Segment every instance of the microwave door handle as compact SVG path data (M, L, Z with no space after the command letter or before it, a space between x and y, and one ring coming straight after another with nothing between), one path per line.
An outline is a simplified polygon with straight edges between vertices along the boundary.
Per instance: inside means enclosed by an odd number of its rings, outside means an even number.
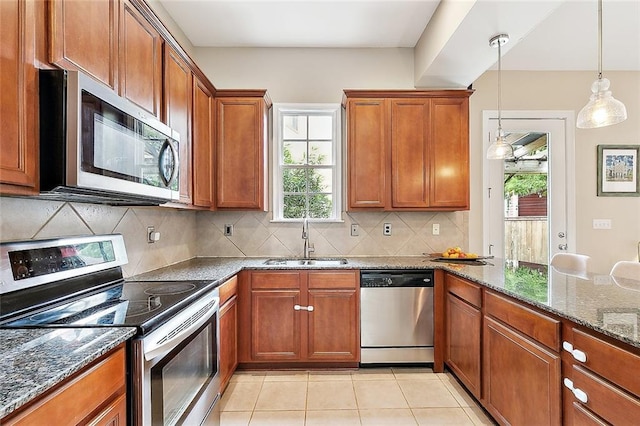
M179 168L179 164L178 155L177 151L169 139L165 139L165 141L160 151L158 159L158 167L160 176L162 180L166 187L169 187L173 182L176 177ZM170 176L166 176L165 171L167 165L164 157L170 153L171 159L171 171Z

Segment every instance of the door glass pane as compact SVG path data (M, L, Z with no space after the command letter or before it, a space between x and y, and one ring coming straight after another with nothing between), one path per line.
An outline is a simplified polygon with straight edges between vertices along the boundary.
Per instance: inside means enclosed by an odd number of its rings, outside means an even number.
M547 302L547 270L549 241L548 236L548 204L547 199L548 177L548 134L532 132L508 133L507 138L514 146L514 159L504 161L504 236L505 286L522 294L526 294L533 299L542 302Z

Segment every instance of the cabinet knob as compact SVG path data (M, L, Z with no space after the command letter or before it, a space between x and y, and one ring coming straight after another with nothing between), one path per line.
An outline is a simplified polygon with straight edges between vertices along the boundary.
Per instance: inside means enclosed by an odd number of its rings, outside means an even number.
M574 348L572 344L564 340L562 345L564 350L568 351L573 357L575 359L578 361L585 363L587 360L587 356L585 352L579 350Z
M588 395L582 390L578 388L574 387L574 385L572 381L568 378L564 378L564 385L570 390L571 390L575 397L581 402L585 404L588 402Z

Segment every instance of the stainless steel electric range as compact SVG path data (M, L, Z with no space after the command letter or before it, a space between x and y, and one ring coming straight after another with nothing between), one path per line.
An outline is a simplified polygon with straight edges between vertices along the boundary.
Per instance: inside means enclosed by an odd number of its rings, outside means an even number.
M219 300L218 290L208 281L125 281L120 268L128 262L123 236L116 234L85 237L5 243L0 244L0 328L62 327L136 327L138 331L128 346L128 365L129 425L219 424L219 326L218 322Z

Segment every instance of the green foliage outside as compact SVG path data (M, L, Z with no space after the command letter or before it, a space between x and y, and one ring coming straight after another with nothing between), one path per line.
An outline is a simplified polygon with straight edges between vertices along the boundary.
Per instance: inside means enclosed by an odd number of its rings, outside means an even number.
M332 201L329 195L320 193L324 189L323 180L323 176L313 168L286 168L283 172L284 210L283 214L284 218L292 219L305 217L308 210L310 218L327 218L331 216L332 210ZM324 156L318 154L316 150L312 150L307 161L307 165L315 165L322 164ZM290 150L285 146L283 154L284 156L284 164L291 165L296 164L293 160Z
M520 196L524 196L532 194L547 195L547 174L517 174L506 180L504 187L504 194L506 199L513 194Z
M546 273L542 272L538 270L525 267L519 267L515 268L509 267L505 267L505 289L509 290L532 299L545 304L548 300L548 279Z

